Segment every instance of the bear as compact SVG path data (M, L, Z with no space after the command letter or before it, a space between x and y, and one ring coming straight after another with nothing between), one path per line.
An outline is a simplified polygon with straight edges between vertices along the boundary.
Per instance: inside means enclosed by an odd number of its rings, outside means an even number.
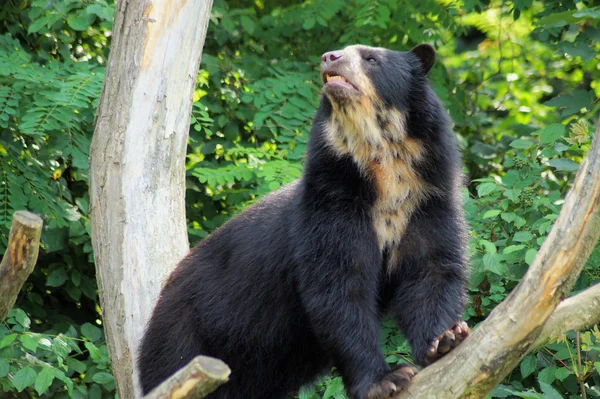
M356 45L321 55L322 96L311 129L302 177L265 198L234 217L196 245L173 271L163 288L142 340L138 363L141 387L146 394L199 354L222 359L232 370L230 381L218 388L210 397L225 399L283 399L335 366L351 399L388 399L407 387L417 370L408 364L390 369L379 347L380 319L386 315L393 317L409 342L415 363L426 365L446 354L469 335L469 327L460 319L467 299L467 229L461 202L462 173L460 156L447 112L429 84L427 75L437 55L431 45L421 44L407 52Z

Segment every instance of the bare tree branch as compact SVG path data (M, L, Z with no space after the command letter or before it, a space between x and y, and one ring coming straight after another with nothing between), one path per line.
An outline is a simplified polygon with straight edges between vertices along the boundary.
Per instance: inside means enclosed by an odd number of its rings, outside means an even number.
M0 322L4 319L10 310L14 305L18 294L21 288L33 270L38 257L39 245L43 222L41 218L34 214L26 211L18 211L14 213L7 249L0 264Z
M503 303L497 306L489 316L473 333L470 337L451 353L417 375L408 389L396 398L483 398L514 368L523 357L539 343L538 338L544 332L544 326L560 301L570 292L585 262L597 242L600 232L600 147L600 123L593 143L576 176L573 186L567 196L557 221L522 281ZM555 320L566 320L564 314L565 308L560 308ZM548 326L548 338L559 331ZM565 307L571 304L570 300L565 302ZM590 296L597 290L592 289Z
M207 396L228 380L230 372L229 368L226 364L219 360L214 358L203 356L197 356L189 363L145 396L144 399L164 399L195 398L199 399Z
M566 299L559 304L548 320L534 343L533 347L538 347L547 343L554 341L570 331L575 331L585 329L600 323L600 283L572 297Z

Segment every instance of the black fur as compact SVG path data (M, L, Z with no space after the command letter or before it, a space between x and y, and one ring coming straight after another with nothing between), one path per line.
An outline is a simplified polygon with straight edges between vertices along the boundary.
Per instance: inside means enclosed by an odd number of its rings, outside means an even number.
M379 319L385 312L393 315L411 344L414 358L423 364L427 345L460 318L466 295L465 225L458 192L460 183L459 156L445 110L427 82L425 65L416 53L377 50L379 64L372 61L362 66L386 108L395 108L407 112L407 135L423 143L427 156L415 167L421 179L436 188L436 195L429 196L412 215L404 235L398 238L398 264L390 265L389 249L380 250L371 219L372 209L378 195L373 181L350 156L337 154L327 143L323 122L331 118L332 105L328 96L323 96L313 124L304 173L300 180L270 195L227 223L197 245L177 267L162 292L142 343L139 362L141 384L145 394L200 353L219 358L232 368L231 380L210 397L236 399L283 398L334 365L339 369L350 397L354 399L364 399L372 386L390 371L379 348ZM377 119L384 124L386 109L378 111Z

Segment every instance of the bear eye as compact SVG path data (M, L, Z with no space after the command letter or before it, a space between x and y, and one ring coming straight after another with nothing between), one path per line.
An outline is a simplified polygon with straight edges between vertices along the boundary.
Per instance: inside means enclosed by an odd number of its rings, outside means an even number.
M377 60L374 56L370 55L365 57L365 60L370 63L376 63L377 61Z

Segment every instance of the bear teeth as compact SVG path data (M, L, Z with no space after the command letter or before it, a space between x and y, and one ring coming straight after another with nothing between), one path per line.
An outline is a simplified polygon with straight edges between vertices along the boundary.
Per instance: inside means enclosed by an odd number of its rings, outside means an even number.
M346 80L344 77L337 75L332 76L332 75L327 74L326 77L326 82L337 81L341 81L346 82Z

